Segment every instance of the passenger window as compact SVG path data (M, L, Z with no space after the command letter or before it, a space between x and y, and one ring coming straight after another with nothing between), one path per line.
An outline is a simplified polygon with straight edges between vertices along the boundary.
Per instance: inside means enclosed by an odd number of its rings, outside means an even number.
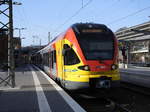
M54 57L54 63L56 63L56 51L57 50L53 51Z
M72 65L80 63L80 61L78 57L74 51L69 45L65 44L64 45L64 53L65 51L64 56L64 65Z
M54 63L56 63L56 49L55 51L51 51L50 54L50 58L51 62L50 60L51 64L50 63L52 69L53 67L54 69Z

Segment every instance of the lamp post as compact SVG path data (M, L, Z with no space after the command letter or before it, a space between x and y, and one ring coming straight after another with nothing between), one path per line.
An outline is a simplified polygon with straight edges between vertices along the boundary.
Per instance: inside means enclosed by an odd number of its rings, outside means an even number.
M35 35L31 37L33 38L33 39L32 43L33 41L33 46L37 45L41 46L41 38L38 37L40 36ZM39 41L39 44L36 43Z
M18 30L19 32L20 44L21 46L21 39L25 39L23 38L21 38L21 30L26 30L26 28L14 28L14 30Z
M19 44L17 50L18 48L18 58L16 58L16 63L20 65L21 64L23 63L20 63L22 59L22 55L21 57L22 53L21 54L22 43L22 39L25 39L23 38L22 38L21 34L21 30L25 30L27 28L14 28L14 30L18 30L19 32L18 31L19 35Z
M22 40L27 38L23 37L19 39L22 39L19 41L23 41ZM22 45L23 47L23 44Z

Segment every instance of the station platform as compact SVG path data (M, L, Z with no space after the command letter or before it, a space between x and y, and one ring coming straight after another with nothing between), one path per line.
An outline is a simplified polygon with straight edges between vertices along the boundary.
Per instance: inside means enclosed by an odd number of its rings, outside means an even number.
M120 68L120 71L121 79L124 83L125 82L133 84L144 87L149 88L150 88L150 67L141 67L131 66L128 68Z
M0 112L85 112L85 110L77 103L61 88L51 79L43 72L39 69L32 65L25 65L16 69L15 74L16 85L15 88L8 87L3 85L0 86ZM4 72L0 72L1 76L3 74L7 74Z

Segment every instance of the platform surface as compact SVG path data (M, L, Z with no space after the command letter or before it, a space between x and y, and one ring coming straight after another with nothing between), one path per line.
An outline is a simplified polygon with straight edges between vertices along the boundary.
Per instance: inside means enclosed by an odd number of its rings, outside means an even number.
M52 80L44 73L39 69L36 68L32 65L25 65L16 69L15 75L16 79L16 84L15 88L8 87L1 84L0 89L0 112L85 112L85 110L81 107L61 88ZM7 73L0 71L1 76L3 76L4 77Z

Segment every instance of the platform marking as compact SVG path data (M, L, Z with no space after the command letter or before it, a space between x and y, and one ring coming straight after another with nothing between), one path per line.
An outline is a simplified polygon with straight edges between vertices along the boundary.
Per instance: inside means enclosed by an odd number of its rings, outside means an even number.
M16 87L15 85L15 88L9 87L0 87L0 90L6 91L5 90L7 91L8 90L17 90L22 88L20 87Z
M66 92L53 81L50 77L37 67L35 65L34 67L40 71L45 77L52 85L59 93L64 99L71 108L76 112L86 112L80 105L69 96Z
M30 67L33 77L36 90L38 100L38 104L39 106L40 112L52 112L52 110L51 110L45 95L42 88L40 84L40 82L38 78L36 73L34 71L32 67Z

